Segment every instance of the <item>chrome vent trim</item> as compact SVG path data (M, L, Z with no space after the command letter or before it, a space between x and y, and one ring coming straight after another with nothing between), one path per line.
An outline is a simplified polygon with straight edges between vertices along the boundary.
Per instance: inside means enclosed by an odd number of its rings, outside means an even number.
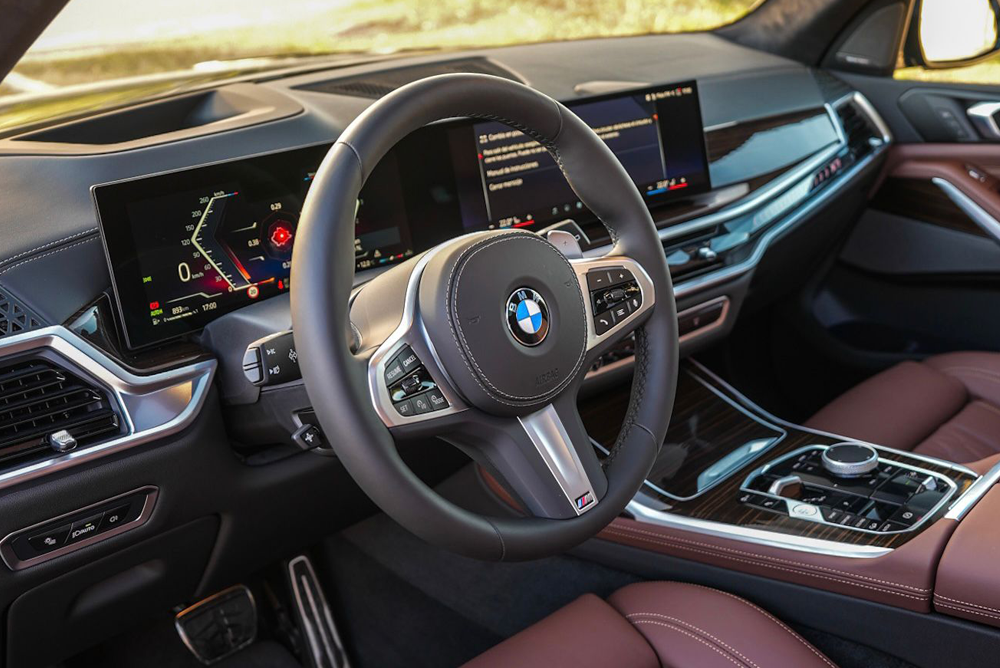
M121 366L102 351L62 326L51 326L0 339L0 368L11 367L26 360L40 360L73 376L96 391L103 392L109 403L117 409L118 432L84 435L84 441L73 451L24 463L0 461L0 490L174 434L189 426L200 411L208 395L217 365L216 360L208 360L172 370L145 376L136 375Z

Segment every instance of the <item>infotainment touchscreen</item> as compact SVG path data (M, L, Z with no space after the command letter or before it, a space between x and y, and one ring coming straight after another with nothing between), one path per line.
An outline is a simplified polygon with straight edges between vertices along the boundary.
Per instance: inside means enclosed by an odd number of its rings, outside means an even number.
M217 317L242 306L289 290L291 259L301 208L315 173L330 145L322 144L94 187L94 196L128 346L136 349L197 330ZM582 223L594 217L576 197L545 148L522 133L499 123L464 120L427 126L404 139L378 164L361 193L355 235L355 265L359 271L403 261L449 238L469 231L514 227L538 228L570 217ZM709 183L699 105L694 81L578 101L570 106L609 144L651 207L708 189Z

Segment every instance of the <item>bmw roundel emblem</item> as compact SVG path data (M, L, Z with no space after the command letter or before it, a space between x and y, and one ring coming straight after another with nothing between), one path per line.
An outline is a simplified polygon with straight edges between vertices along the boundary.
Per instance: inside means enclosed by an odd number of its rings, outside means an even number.
M547 336L549 329L549 313L545 301L537 291L524 287L513 292L507 301L506 314L508 329L516 340L524 346L535 346L541 343Z

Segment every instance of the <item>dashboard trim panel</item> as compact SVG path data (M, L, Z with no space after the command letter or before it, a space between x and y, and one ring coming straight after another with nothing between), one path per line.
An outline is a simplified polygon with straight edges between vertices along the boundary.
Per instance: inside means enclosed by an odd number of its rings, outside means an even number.
M107 388L113 395L121 409L126 433L110 440L0 472L0 489L83 464L178 432L190 425L205 403L217 365L214 359L148 376L138 376L127 371L101 351L62 326L51 326L3 338L0 342L0 358L15 354L34 353L49 355L68 362Z

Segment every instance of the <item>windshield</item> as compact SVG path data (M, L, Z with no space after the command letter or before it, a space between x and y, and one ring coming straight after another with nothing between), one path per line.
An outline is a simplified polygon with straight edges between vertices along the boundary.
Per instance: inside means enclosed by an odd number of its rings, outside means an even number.
M71 0L0 85L0 95L47 94L63 87L187 70L215 72L236 66L259 67L278 59L336 53L390 53L403 50L436 50L504 45L533 42L711 29L744 16L758 0L471 0L189 0Z

